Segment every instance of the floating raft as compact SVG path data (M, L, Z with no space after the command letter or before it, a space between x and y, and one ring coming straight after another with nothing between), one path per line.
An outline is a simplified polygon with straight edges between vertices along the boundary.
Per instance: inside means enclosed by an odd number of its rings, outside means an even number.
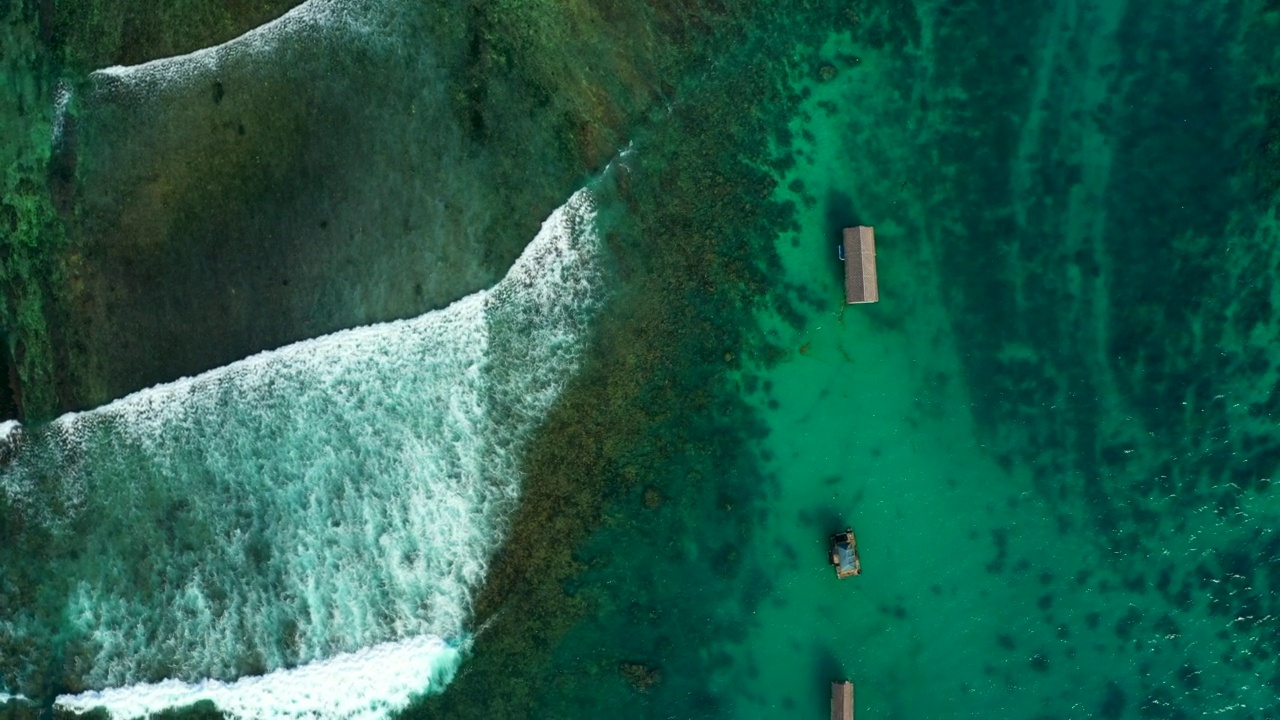
M843 234L843 256L845 264L845 280L846 300L847 304L871 303L878 302L878 287L875 251L874 228L869 226L844 227Z
M830 539L829 561L835 568L838 579L843 579L861 574L860 562L855 537L851 528L847 528L844 532L833 534Z
M832 682L831 707L831 720L854 720L854 690L853 683L849 681Z

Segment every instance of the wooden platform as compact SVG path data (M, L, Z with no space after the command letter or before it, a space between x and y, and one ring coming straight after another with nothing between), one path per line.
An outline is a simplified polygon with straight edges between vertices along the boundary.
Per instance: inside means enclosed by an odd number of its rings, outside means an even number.
M831 709L831 720L854 720L854 688L851 681L832 682Z
M838 580L861 575L860 560L855 537L851 528L847 528L844 532L834 534L830 536L829 561L834 566Z
M870 303L878 301L878 287L874 233L874 228L869 226L844 227L843 234L843 247L845 267L845 280L846 300L847 304Z

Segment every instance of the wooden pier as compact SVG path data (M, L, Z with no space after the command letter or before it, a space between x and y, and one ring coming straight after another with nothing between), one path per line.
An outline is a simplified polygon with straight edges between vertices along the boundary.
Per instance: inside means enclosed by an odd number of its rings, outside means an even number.
M854 720L854 690L853 683L849 681L832 682L831 701L831 720Z
M874 233L874 228L869 225L843 228L843 254L845 265L845 280L846 300L847 304L871 303L878 302L878 287Z

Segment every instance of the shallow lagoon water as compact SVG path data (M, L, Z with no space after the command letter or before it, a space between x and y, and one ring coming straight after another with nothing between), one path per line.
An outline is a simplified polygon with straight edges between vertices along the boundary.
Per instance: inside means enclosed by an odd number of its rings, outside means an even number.
M966 25L963 13L919 6L919 46L901 55L834 37L822 51L835 77L797 79L810 95L790 129L798 167L779 178L780 195L799 207L799 228L778 237L791 294L806 311L789 323L767 313L762 322L791 355L752 378L756 404L772 431L764 446L777 484L756 547L775 585L757 612L741 656L753 683L736 708L735 717L822 716L829 679L849 676L857 685L858 710L874 717L1270 717L1280 706L1273 658L1280 505L1272 494L1274 423L1265 403L1275 384L1268 363L1241 363L1274 337L1274 317L1246 311L1248 288L1274 284L1270 259L1248 270L1235 263L1271 256L1276 238L1274 197L1256 195L1248 99L1275 64L1252 55L1249 7L1144 9L1103 2L1057 5L1025 25L1026 42L993 34L1016 24L1017 12L981 16L992 37L970 38L971 56L936 65ZM841 224L876 225L882 302L844 308L835 245ZM838 582L825 562L825 534L853 524L862 549L863 577ZM976 67L1010 90L983 90ZM989 98L1003 91L1016 101L1000 107ZM1168 296L1172 286L1187 294L1182 304Z

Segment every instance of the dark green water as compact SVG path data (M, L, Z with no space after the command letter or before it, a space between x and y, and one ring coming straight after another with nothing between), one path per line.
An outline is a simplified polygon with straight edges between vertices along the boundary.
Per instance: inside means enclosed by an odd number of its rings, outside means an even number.
M408 715L439 717L823 718L831 679L853 678L862 718L1266 718L1279 716L1280 504L1271 481L1280 459L1276 292L1280 234L1280 7L1274 2L865 2L734 10L662 8L696 28L703 13L720 33L710 59L665 89L601 205L617 288L599 322L588 359L525 457L525 503L512 522L512 545L528 552L499 554L476 608L484 629L454 685ZM882 302L845 308L835 245L844 224L876 226ZM849 523L858 531L864 575L839 582L826 564L825 536ZM654 43L691 37L654 20Z

